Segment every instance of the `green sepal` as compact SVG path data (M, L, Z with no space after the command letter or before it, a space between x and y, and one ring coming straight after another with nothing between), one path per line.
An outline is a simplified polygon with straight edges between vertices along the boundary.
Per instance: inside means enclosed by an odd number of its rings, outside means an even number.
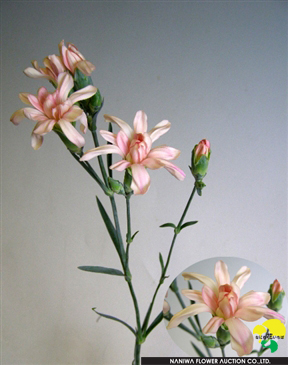
M200 357L206 357L200 349L191 341L191 344L198 355Z
M91 76L87 76L81 72L77 67L74 73L74 88L77 90L81 89L89 85L93 85L93 82Z
M216 348L220 347L220 345L217 339L213 336L207 336L203 335L202 334L201 339L205 346L207 346L209 348Z
M124 321L116 317L102 313L101 313L97 311L96 312L96 308L92 308L92 310L100 316L102 317L116 321L124 325L125 326L136 336L136 333L134 329L128 324Z
M176 228L175 224L171 223L164 223L166 224L162 224L160 227L160 228L171 227L175 229Z
M118 238L117 233L117 232L107 213L105 209L100 201L96 195L96 199L99 210L101 215L109 234L112 241L119 255L123 260L124 262L125 254L125 253L122 245Z
M220 345L220 346L224 346L230 343L230 339L231 339L230 333L228 329L228 328L224 322L218 329L216 333L216 336L218 341Z
M112 191L117 194L121 195L125 195L125 192L123 184L118 180L116 180L110 177L108 177L108 179L109 185Z
M197 180L195 181L195 185L198 195L201 196L202 196L202 189L206 186L204 182L200 180L199 181Z
M78 269L85 271L96 273L108 274L111 275L120 276L124 276L124 273L117 269L109 268L98 266L79 266Z

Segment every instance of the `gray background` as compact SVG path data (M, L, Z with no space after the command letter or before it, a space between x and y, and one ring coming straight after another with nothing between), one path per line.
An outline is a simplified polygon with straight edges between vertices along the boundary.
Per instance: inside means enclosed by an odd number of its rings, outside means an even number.
M98 265L120 268L117 257L107 235L96 207L95 198L96 193L108 209L108 202L95 184L73 159L55 134L48 133L40 150L34 151L30 145L30 136L34 123L25 119L17 128L8 120L14 111L24 106L18 98L19 91L35 93L42 84L51 89L48 82L29 79L21 72L35 59L41 64L45 55L58 53L58 43L63 39L76 45L89 61L97 65L92 79L105 98L105 105L99 117L99 129L106 128L102 114L111 114L131 123L137 110L143 109L148 115L149 129L165 118L172 123L171 130L154 144L165 144L181 149L182 153L176 163L186 172L187 178L181 183L164 170L151 171L152 185L147 195L132 198L132 229L140 231L131 248L131 271L143 318L160 275L159 252L166 256L172 237L171 229L157 229L160 224L178 221L193 185L189 170L191 148L203 137L211 140L212 156L203 196L195 198L187 219L198 220L198 224L183 231L177 242L169 271L170 277L161 288L153 314L158 314L170 280L193 263L214 256L232 256L248 259L262 266L287 289L287 59L287 1L226 1L222 2L116 1L3 1L2 5L2 169L3 227L2 250L2 364L131 364L134 342L132 334L120 325L103 318L98 321L91 308L120 317L134 326L134 314L126 283L120 278L82 272L76 269L80 265ZM162 323L149 337L143 347L142 356L181 356L185 354L171 339ZM85 149L92 148L91 138L87 137ZM122 233L125 229L125 215L121 213ZM287 351L279 351L279 356L287 356ZM119 206L124 208L123 199L119 198Z

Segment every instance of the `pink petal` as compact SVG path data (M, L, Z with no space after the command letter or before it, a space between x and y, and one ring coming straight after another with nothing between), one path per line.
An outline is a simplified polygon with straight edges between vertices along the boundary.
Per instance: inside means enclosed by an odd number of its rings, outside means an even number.
M126 160L122 160L110 166L110 169L120 171L122 171L129 167L132 164L128 161Z
M206 312L210 312L211 314L211 309L205 304L201 303L197 303L189 306L177 313L173 316L168 324L167 329L175 328L176 327L182 322L186 319L191 316L194 316L200 313Z
M31 67L29 67L24 70L24 74L29 77L36 79L41 78L49 78L49 76Z
M97 88L91 85L89 85L77 91L70 95L68 99L74 104L79 101L82 100L88 99L93 96L97 92Z
M168 120L164 120L159 123L152 129L150 130L148 134L149 134L152 141L153 142L159 138L161 136L166 133L170 128L171 124Z
M132 175L132 180L131 187L133 190L135 195L141 194L145 194L147 191L150 185L150 177L145 167L138 164L133 164L131 165Z
M238 356L241 356L250 354L253 348L253 336L251 332L246 325L241 322L238 318L232 318L225 320L225 324L226 324L229 330L231 337L231 345L233 349L237 352Z
M45 87L40 87L37 93L38 102L39 101L42 106L43 104L50 93L48 91Z
M127 136L130 140L131 139L134 133L132 129L127 123L120 119L116 117L105 114L104 117L106 122L112 122L117 124L123 131Z
M63 119L58 120L58 124L61 128L66 137L73 143L78 147L83 147L85 144L85 140L83 136L77 131L71 123Z
M268 304L268 303L270 299L270 295L266 292L259 292L251 291L243 295L239 300L238 307L239 309L243 307L250 306L262 306Z
M285 319L281 314L269 309L264 307L251 306L249 307L245 307L238 309L236 313L235 312L235 317L240 318L246 321L255 321L263 317L267 319L278 319L282 322L285 323Z
M159 162L162 163L164 168L175 177L179 180L182 181L183 181L186 175L185 174L182 170L175 165L165 160L159 159Z
M10 119L10 120L13 124L17 125L26 117L24 111L25 108L22 108L22 109L15 111L12 115Z
M82 60L76 64L76 66L84 75L89 76L90 76L93 71L95 70L95 66L90 62L86 60Z
M216 333L217 331L224 321L224 319L216 316L215 316L211 318L202 330L202 331L204 334L211 333Z
M209 286L205 285L204 285L202 289L202 297L205 304L210 307L213 311L214 312L216 312L218 306L218 302L217 297L215 293Z
M31 138L31 146L32 146L34 150L38 150L42 145L43 141L43 136L36 134L32 133Z
M70 108L66 113L62 114L63 119L64 119L70 122L76 121L83 113L83 111L80 107L76 106L74 106Z
M189 299L197 302L204 303L204 300L203 300L201 291L195 290L185 289L181 291L184 296Z
M26 117L27 118L34 121L38 121L43 122L47 120L48 118L41 112L35 109L26 107L28 108L26 108L23 109Z
M116 134L113 133L105 130L100 130L100 133L103 138L107 141L115 145L116 143Z
M185 280L197 280L201 282L202 284L206 285L212 289L217 296L218 294L218 287L216 283L210 278L207 276L200 274L192 272L186 272L182 273L182 277L183 276Z
M38 122L35 126L33 130L33 134L42 135L44 135L50 132L53 128L55 124L55 120L51 120L47 119L46 121L42 122Z
M116 143L122 152L125 157L127 155L129 151L130 141L126 134L125 134L123 130L120 130L117 135L116 138Z
M28 94L27 96L28 100L33 107L42 112L43 112L43 110L42 106L39 101L37 97L31 94Z
M163 167L163 165L160 161L153 158L148 158L144 159L141 163L141 165L142 165L148 168L153 170L158 169L162 167Z
M74 86L74 82L72 76L66 72L64 72L59 74L57 79L58 85L57 90L59 90L59 95L61 100L63 101L67 100L68 95L70 91L73 87ZM71 98L71 97L73 94L69 97Z
M244 266L240 268L233 280L232 283L234 283L241 289L249 278L251 274L251 272L249 268L245 266Z
M147 129L147 115L142 111L138 111L135 116L134 121L134 132L137 134L142 134L146 133Z
M34 95L27 93L19 93L19 97L22 102L26 104L31 106L32 105L30 101L29 100L29 96L33 96L35 97Z
M82 161L87 161L91 159L100 155L107 154L111 154L115 153L121 155L119 156L124 157L121 150L120 150L118 146L112 145L105 145L92 149L91 149L85 152L84 155L79 159Z
M78 121L79 121L81 125L80 124L80 129L82 133L86 133L88 126L87 119L86 115L84 111L82 111L82 114L75 120Z
M230 284L230 276L229 274L227 265L221 260L215 264L215 268L214 273L218 286L224 285L226 284Z
M147 157L148 158L158 159L173 160L179 157L181 151L172 147L166 146L158 146L160 147L152 148Z

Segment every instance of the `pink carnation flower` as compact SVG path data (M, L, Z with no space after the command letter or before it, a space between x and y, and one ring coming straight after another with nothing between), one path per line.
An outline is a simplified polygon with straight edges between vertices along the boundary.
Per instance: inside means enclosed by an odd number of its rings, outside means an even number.
M130 168L132 173L132 182L131 187L135 194L142 194L146 193L150 185L150 178L146 168L157 169L163 167L179 180L185 179L185 173L169 161L179 157L180 151L174 148L164 145L151 149L152 143L169 130L171 125L166 119L160 122L154 128L147 132L147 115L142 111L138 111L135 116L134 121L134 130L124 121L114 116L104 115L106 121L115 123L122 129L116 134L102 130L100 132L104 139L111 143L88 151L81 157L82 162L103 154L110 154L114 153L118 154L123 158L118 162L109 167L111 168L120 171Z
M47 91L46 87L41 87L38 91L37 96L27 93L20 93L19 96L22 101L35 108L28 107L15 111L10 119L17 126L25 117L33 121L37 122L32 133L32 147L36 150L41 147L43 140L43 136L52 130L56 124L60 127L65 136L74 144L79 147L84 146L85 142L84 138L74 127L71 123L78 120L81 124L81 130L84 134L87 129L87 117L83 110L78 106L74 104L81 100L87 99L94 95L97 91L95 87L90 85L73 93L68 98L68 95L74 84L72 76L67 73L61 73L57 78L58 85L57 89L52 93Z
M245 266L241 267L234 278L231 283L227 265L222 261L218 261L215 266L215 274L216 282L207 276L195 273L182 273L183 277L187 280L191 279L195 279L204 284L202 291L194 290L183 290L182 293L189 299L198 302L187 307L174 315L168 324L167 329L176 327L187 318L203 312L208 312L212 314L212 318L208 322L202 331L204 334L211 333L216 333L220 326L225 323L230 333L231 339L231 347L241 356L250 354L253 348L253 336L251 332L245 324L241 320L254 322L264 316L267 319L278 319L285 324L285 318L280 314L264 306L269 302L270 296L268 293L251 291L240 297L240 290L243 286L250 276L250 269Z

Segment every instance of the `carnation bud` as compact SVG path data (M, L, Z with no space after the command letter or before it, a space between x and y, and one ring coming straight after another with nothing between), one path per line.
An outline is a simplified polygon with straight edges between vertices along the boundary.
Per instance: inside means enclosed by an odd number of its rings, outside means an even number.
M228 329L225 324L223 325L221 325L217 331L216 335L219 342L220 346L224 346L228 344L230 341L230 333Z
M110 177L108 177L109 185L112 191L117 194L121 194L124 195L125 193L124 187L122 183L121 182Z
M277 312L282 309L282 304L285 293L282 287L277 279L276 278L272 284L271 284L269 289L268 292L269 293L271 297L269 302L267 305L268 308L273 310Z
M203 343L205 343L203 344L209 348L215 348L220 347L220 345L217 339L213 336L207 336L203 335L201 338Z
M192 173L196 180L197 181L201 180L205 177L206 173L207 173L211 150L210 149L210 143L207 139L203 139L196 145L192 151L191 165L190 169Z
M203 182L202 179L206 176L211 152L210 147L210 143L207 139L203 139L196 145L192 151L191 164L190 169L195 179L195 186L197 190L198 195L202 196L202 189L206 186Z
M162 302L164 302L163 305L163 314L164 316L168 314L170 311L170 307L169 303L165 300Z

